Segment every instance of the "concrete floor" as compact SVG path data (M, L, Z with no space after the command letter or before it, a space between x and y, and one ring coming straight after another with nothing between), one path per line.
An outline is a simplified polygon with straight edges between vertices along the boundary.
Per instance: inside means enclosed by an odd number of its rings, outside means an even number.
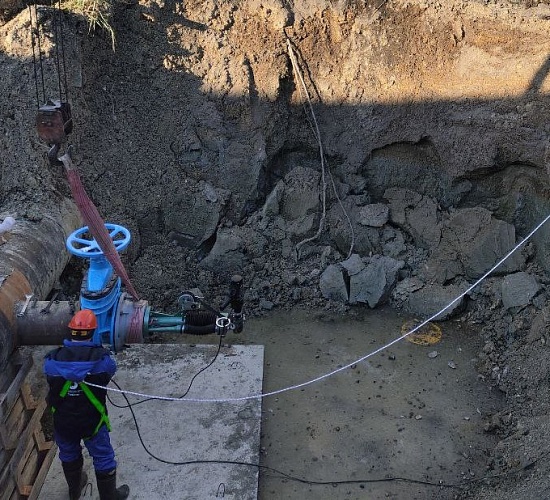
M259 463L261 416L261 399L252 399L239 402L209 403L174 402L151 400L135 406L134 410L145 446L157 457L172 462L221 460ZM199 463L188 465L174 465L162 463L148 455L140 442L130 410L108 405L112 428L111 437L118 461L119 484L126 483L131 487L130 499L170 499L201 500L209 498L222 498L240 500L257 499L259 468L250 466L210 463ZM116 356L119 368L115 379L122 389L146 394L179 397L186 391L193 376L212 361L217 349L215 345L145 344L132 346ZM188 398L233 398L262 393L264 346L224 346L215 362L194 380ZM60 462L56 457L39 496L43 500L58 500L68 497ZM98 499L91 459L84 448L85 468L90 479L82 499ZM121 394L109 392L112 402L119 405L127 405ZM144 398L129 396L130 403L135 403Z

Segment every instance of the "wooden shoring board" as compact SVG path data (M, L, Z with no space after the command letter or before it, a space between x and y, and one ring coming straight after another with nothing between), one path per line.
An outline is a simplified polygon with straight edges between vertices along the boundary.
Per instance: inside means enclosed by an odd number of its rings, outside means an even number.
M0 424L5 422L14 406L21 395L21 389L28 374L33 364L33 360L31 356L23 357L21 360L19 356L14 356L14 360L11 364L0 376L0 390L4 392L0 392ZM16 373L12 380L8 380L9 374L15 369ZM30 392L27 387L25 397L30 396Z
M16 494L17 486L15 478L11 473L9 466L6 466L0 473L0 500L7 500L11 499L14 494Z
M47 403L43 400L38 402L31 418L18 438L18 443L9 460L0 473L0 500L21 499L37 499L45 478L56 453L57 448L53 442L45 441L41 423Z
M10 413L17 400L20 396L21 389L33 364L32 356L21 356L15 355L6 368L0 375L0 423L4 422ZM25 395L30 395L29 390ZM12 375L15 371L15 376Z
M19 390L19 394L14 403L9 414L4 422L0 424L0 444L4 450L12 450L17 446L20 436L23 433L31 419L33 414L39 405L30 395L30 389L25 381Z

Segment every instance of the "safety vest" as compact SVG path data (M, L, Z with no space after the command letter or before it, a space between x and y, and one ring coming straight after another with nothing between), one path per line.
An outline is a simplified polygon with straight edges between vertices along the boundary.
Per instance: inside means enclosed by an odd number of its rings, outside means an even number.
M96 435L99 430L104 423L109 431L111 431L111 427L109 419L104 405L100 402L87 385L83 382L79 382L78 385L83 392L89 400L99 413L101 417L92 435L84 439L88 439ZM71 380L66 380L61 390L59 395L61 398L65 398L72 384ZM51 409L52 413L55 413L56 408L52 406Z

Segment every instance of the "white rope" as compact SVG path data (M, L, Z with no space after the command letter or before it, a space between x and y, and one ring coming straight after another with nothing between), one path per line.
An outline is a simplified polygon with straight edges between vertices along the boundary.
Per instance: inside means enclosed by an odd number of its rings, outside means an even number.
M105 387L87 382L86 383L91 386L142 398L170 401L179 401L198 403L220 403L239 402L256 399L260 399L305 387L321 381L330 377L366 360L396 344L404 339L438 317L477 286L505 261L531 238L550 218L550 213L520 242L511 250L488 271L473 284L438 312L422 322L406 333L388 343L365 355L337 369L302 383L286 387L270 392L247 396L231 398L181 398L151 395L142 393Z

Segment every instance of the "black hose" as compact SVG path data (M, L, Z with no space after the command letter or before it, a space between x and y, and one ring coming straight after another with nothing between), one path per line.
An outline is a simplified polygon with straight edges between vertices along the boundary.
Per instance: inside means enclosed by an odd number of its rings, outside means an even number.
M204 335L211 334L216 332L216 323L212 324L200 326L198 325L188 325L186 324L182 326L182 333L194 335Z
M214 324L215 326L216 320L218 315L214 312L203 310L190 310L185 313L185 324L196 326L204 326Z

